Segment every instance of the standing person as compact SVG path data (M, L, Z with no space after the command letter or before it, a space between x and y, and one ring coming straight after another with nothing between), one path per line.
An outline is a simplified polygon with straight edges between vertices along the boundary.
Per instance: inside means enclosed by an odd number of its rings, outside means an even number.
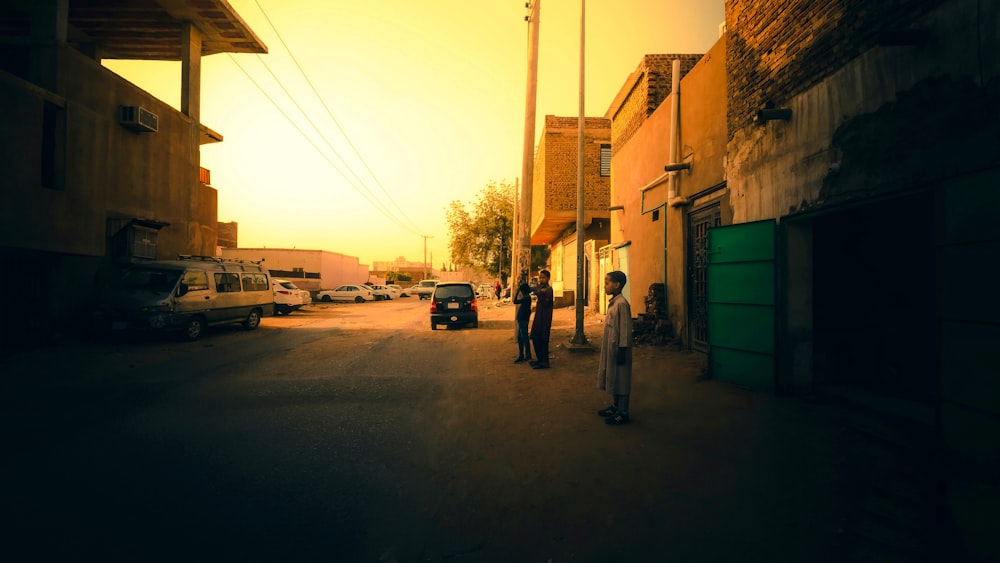
M605 292L611 296L606 313L598 376L598 388L611 394L613 403L597 412L610 425L621 425L629 423L629 405L632 365L632 349L630 345L632 334L632 319L629 301L621 294L627 280L626 275L620 271L613 271L606 275L604 283Z
M495 284L494 289L495 295L497 300L499 300L501 296L501 285L499 281L498 280Z
M527 361L531 362L531 352L528 328L532 303L530 286L526 283L524 275L522 276L520 285L513 298L513 302L516 307L515 319L516 323L516 333L518 348L518 356L513 363L521 363Z
M549 286L550 274L548 270L541 270L539 277L539 284L536 292L537 298L535 316L530 333L530 339L535 348L536 361L530 363L534 369L549 369L549 340L552 321L554 296L552 288Z

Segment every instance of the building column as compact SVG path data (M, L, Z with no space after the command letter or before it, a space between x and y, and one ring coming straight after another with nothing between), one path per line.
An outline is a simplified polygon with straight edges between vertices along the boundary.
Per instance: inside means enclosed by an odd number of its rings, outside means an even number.
M184 22L182 30L182 51L181 55L182 73L181 112L190 117L196 122L200 122L200 99L202 34L191 22Z
M32 45L31 54L31 74L29 78L31 82L51 92L58 92L58 65L59 47L66 44L68 21L68 0L51 0L44 2L31 3L30 22L30 32Z

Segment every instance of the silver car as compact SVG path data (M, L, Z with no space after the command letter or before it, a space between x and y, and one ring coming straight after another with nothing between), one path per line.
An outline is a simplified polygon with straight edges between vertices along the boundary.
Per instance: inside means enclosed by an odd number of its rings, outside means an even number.
M320 291L317 295L317 300L325 302L349 302L362 303L366 301L374 301L375 297L373 291L367 286L362 283L357 285L343 285L331 290L326 290Z

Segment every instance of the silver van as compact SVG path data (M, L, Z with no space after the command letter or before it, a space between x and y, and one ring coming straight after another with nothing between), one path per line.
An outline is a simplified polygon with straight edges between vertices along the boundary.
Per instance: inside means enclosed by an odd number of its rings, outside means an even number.
M178 260L146 262L134 265L124 271L108 297L105 310L112 331L135 330L153 330L177 332L183 339L194 340L200 338L207 326L239 322L248 330L255 330L259 325L262 317L274 315L274 304L271 283L268 272L261 263L199 256L180 256Z

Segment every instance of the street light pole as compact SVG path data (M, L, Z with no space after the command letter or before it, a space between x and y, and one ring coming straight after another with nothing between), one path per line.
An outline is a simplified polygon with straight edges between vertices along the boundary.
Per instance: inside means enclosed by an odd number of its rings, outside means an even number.
M585 0L581 0L580 46L579 63L579 105L578 128L578 174L576 228L577 233L576 248L576 282L575 333L571 343L582 346L588 344L584 331L584 325L583 321L585 304L584 289L585 284L584 241L584 197L585 117L584 93L585 85Z

